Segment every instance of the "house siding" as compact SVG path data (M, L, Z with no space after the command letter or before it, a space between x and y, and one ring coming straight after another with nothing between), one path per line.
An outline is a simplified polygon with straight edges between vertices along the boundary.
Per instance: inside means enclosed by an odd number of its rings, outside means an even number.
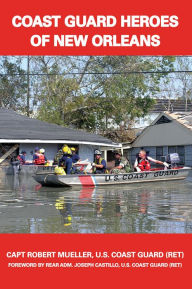
M187 166L191 166L192 168L192 145L186 145L185 147L184 145L185 153L185 165ZM141 148L132 148L130 151L130 160L132 165L133 165L137 155ZM151 157L156 159L156 147L143 147L144 150L149 151L149 154ZM163 146L163 154L164 156L168 155L168 146Z
M185 146L185 165L188 166L192 166L192 145L189 145Z
M86 145L79 145L79 155L82 161L83 160L87 159L91 162L93 162L94 158L94 153L95 149L101 149L97 146L96 148L96 146Z

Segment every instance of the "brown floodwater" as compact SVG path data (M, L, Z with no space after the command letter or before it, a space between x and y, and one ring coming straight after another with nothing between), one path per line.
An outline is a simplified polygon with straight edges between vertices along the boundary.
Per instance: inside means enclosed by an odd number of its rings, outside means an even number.
M130 185L122 186L114 186L102 188L78 189L48 188L42 187L30 177L18 176L8 176L0 178L0 233L192 233L192 175L183 181L177 181Z

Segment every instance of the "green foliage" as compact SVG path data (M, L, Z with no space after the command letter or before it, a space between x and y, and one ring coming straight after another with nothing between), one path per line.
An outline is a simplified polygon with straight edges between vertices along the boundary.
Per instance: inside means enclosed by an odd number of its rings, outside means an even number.
M106 57L97 57L97 61L92 65L92 70L101 73L108 73L106 72L116 73L121 72L121 74L97 74L93 76L93 81L96 87L99 87L95 96L91 97L91 99L95 98L97 106L94 110L96 113L98 122L97 124L100 129L106 129L112 125L120 125L123 121L123 125L127 128L132 120L137 117L141 117L147 114L152 107L154 103L153 97L159 89L160 78L165 77L165 74L146 74L128 73L134 71L153 71L162 70L164 60L160 59L143 57L116 57L108 56ZM170 69L168 65L168 60L165 61L166 65L163 70L172 69L173 58L169 60ZM105 118L106 122L103 122L103 118Z
M47 71L51 74L59 72L64 74L57 76L45 76L41 81L41 93L38 99L40 103L38 110L38 115L40 119L68 126L70 125L74 127L91 131L106 131L107 129L121 125L126 129L131 125L135 118L145 116L154 105L153 97L160 89L160 80L166 76L166 70L173 70L174 57L167 57L113 56L94 56L90 57L71 58L69 64L69 58L60 58L60 62L53 62L50 66L44 63L43 71ZM152 74L138 73L131 73L133 72L152 71L165 71L165 73ZM70 75L71 69L83 72L83 75Z
M17 59L14 63L10 61L8 57L2 57L0 65L0 70L2 74L0 76L0 107L4 107L9 108L16 110L18 109L22 111L25 106L25 103L27 84L25 75L22 75L26 72L20 67L20 63Z
M146 115L154 105L154 98L161 90L162 79L167 79L167 70L174 70L175 57L152 57L130 56L78 56L74 57L64 56L40 56L38 57L30 57L30 72L34 73L30 78L30 107L31 115L37 117L42 120L66 126L71 126L75 128L106 134L107 131L120 127L125 130L131 127L135 119ZM22 68L26 66L26 57L13 57L12 59L8 57L0 57L1 72L6 74L0 77L0 105L3 106L26 112L27 82L27 77L26 72ZM164 71L164 73L138 73L136 72L160 72Z

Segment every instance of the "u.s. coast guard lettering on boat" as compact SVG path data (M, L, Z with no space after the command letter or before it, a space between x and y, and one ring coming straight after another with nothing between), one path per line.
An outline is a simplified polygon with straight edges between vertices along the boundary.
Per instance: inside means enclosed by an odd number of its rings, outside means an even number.
M105 177L105 182L115 181L126 181L136 179L147 179L149 176L149 174L151 178L152 177L156 178L166 176L173 176L177 175L179 171L177 170L169 170L165 171L161 171L151 172L133 173L125 174L107 175Z
M107 175L105 176L105 180L106 182L113 181L125 181L133 179L138 179L147 178L147 177L149 174L149 172L143 172L145 173L141 173L133 174L135 173L125 174L121 174L111 175Z
M154 177L164 176L168 176L173 175L174 176L178 174L180 172L177 170L167 170L165 171L158 171L154 173Z

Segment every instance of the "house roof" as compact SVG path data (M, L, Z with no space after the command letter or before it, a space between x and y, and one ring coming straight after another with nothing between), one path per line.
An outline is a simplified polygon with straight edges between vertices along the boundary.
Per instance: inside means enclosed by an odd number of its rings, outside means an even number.
M6 109L0 109L0 142L12 142L27 143L44 142L57 143L73 143L90 144L106 146L117 146L119 145L106 138L97 134L94 134L79 130L72 129L58 125L45 122L22 115L19 114L12 110Z
M192 112L176 112L174 113L164 112L164 114L170 117L186 127L192 130Z
M170 113L165 111L165 112L160 113L158 117L147 127L143 130L141 134L132 142L132 147L137 147L160 146L166 146L187 145L192 144L192 112L180 112Z

